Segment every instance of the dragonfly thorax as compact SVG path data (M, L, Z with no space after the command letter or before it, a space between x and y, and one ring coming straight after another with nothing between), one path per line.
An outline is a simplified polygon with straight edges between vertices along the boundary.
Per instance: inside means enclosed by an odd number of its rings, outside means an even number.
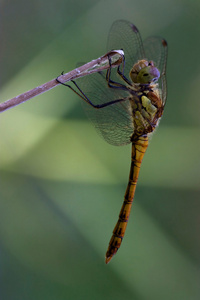
M159 71L154 65L153 61L141 60L135 64L131 70L129 74L130 77L133 83L145 84L149 84L158 80L160 76L160 72Z

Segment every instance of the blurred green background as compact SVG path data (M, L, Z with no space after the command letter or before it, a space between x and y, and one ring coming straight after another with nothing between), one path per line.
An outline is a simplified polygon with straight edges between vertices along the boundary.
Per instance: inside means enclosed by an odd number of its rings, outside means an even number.
M71 71L79 61L89 61L105 54L108 32L114 20L123 19L133 22L139 29L143 38L152 35L161 35L168 41L169 51L167 70L168 88L168 99L163 118L143 161L134 204L125 238L120 249L109 265L105 265L104 257L111 234L118 217L128 179L130 160L130 146L118 147L111 146L101 139L82 111L81 100L69 90L60 86L21 105L1 114L0 166L0 296L2 300L40 299L44 300L85 299L184 300L200 298L200 240L199 236L200 218L200 161L199 157L200 143L199 93L200 79L200 2L185 0L123 0L93 0L39 1L12 0L0 2L0 34L1 38L0 55L0 93L2 102L57 77L63 71Z

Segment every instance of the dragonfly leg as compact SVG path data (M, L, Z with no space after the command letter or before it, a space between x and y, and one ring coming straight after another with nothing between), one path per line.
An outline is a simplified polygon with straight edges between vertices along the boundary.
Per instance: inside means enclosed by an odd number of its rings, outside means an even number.
M69 88L74 92L82 99L87 103L92 106L92 107L96 109L100 109L113 104L120 102L122 102L127 100L126 98L118 99L101 104L96 104L98 105L93 104L90 100L84 93L80 88L75 81L71 80L72 84L73 83L80 93L80 94L71 86L68 84L61 82L58 78L58 77L56 78L57 82L58 82L63 85Z
M125 63L126 63L125 56L123 56L123 60L121 64L117 67L117 72L124 82L125 81L128 85L132 85L131 81L124 75ZM121 65L122 67L122 72L120 69Z
M79 96L89 104L95 108L98 109L103 108L110 105L114 104L118 102L121 102L127 100L126 98L118 99L111 101L101 104L97 105L93 104L89 99L83 92L80 88L75 81L72 80L71 82L73 83L84 97L80 96L82 95ZM77 93L76 93L76 94L80 95ZM85 96L85 100L84 98Z
M112 80L111 79L111 73L112 63L110 57L108 56L109 63L110 67L107 71L106 76L106 80L109 88L113 88L118 89L116 88L123 90L127 90L127 87L123 84L116 82Z
M77 85L72 79L72 81L81 93L80 95L72 86L71 86L65 83L61 82L58 78L57 76L56 80L57 82L69 88L75 93L82 99L90 104L90 101L86 96ZM60 74L63 75L63 72ZM91 105L93 106L92 103Z
M121 73L120 68L118 65L117 72L122 79L129 85L132 85L130 81L128 79L124 74L124 68L122 72Z
M90 105L95 108L102 108L98 106L100 105L94 105L84 93L79 87L75 81L73 80L70 81L73 83L80 93L80 94L71 86L68 84L61 82L58 78L58 77L56 78L57 82L58 82L63 85L69 88L75 93L82 99ZM62 73L61 74L62 76Z

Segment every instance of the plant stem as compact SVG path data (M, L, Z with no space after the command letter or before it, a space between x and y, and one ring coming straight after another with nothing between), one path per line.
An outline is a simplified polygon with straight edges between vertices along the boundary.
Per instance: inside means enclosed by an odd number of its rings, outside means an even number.
M122 63L123 59L124 52L121 50L113 50L100 57L73 70L67 73L63 74L59 76L59 80L64 83L78 78L84 76L97 72L108 69L110 68L110 64L109 59L111 60L111 66L114 67L118 66ZM56 79L54 79L37 87L24 93L13 98L2 103L0 103L0 112L4 112L6 110L14 107L30 99L51 89L60 84Z

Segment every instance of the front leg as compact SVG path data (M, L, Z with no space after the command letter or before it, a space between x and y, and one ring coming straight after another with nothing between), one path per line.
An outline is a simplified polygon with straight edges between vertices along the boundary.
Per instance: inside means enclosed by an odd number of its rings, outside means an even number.
M112 80L111 79L111 71L112 65L110 57L108 55L109 65L110 66L109 69L107 71L106 76L106 80L109 88L121 89L122 90L127 90L127 88L124 84L116 82Z

